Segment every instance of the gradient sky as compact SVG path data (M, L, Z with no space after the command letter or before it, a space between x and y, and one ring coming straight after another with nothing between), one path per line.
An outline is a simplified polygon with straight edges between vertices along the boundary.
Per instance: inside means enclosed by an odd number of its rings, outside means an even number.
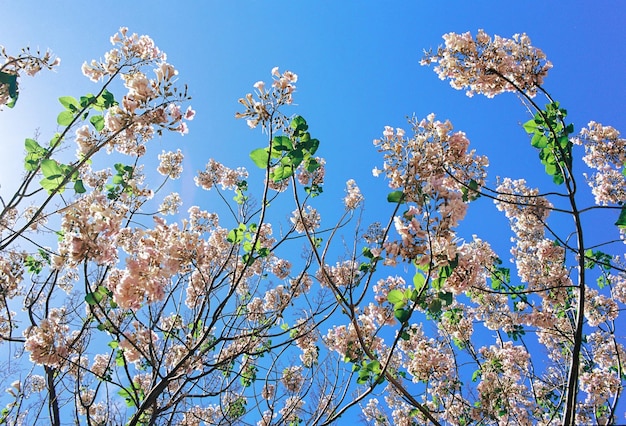
M254 167L246 154L264 143L264 135L234 119L238 98L250 91L257 80L269 80L272 67L291 70L299 75L294 106L284 112L306 117L312 136L321 140L320 154L327 159L327 182L340 184L327 186L320 201L331 213L340 206L346 179L355 178L367 198L365 216L388 215L385 182L372 178L371 169L383 164L371 141L380 136L384 126L407 127L405 117L414 114L421 118L433 111L439 119L450 119L456 130L464 130L477 152L490 157L489 180L493 186L496 176L525 177L531 185L544 185L544 191L553 189L520 124L531 118L514 94L505 94L490 100L478 95L471 99L438 79L432 69L418 66L423 49L438 47L443 33L483 30L506 37L526 31L535 46L542 48L554 65L545 82L545 88L569 111L569 121L574 123L577 131L591 119L625 131L626 71L626 2L610 1L547 2L543 1L259 1L111 1L105 2L0 0L0 43L11 53L24 46L51 50L63 59L59 70L21 79L21 95L15 109L0 112L0 195L6 196L19 180L24 138L40 133L46 142L56 130L56 116L62 109L56 98L67 95L78 97L97 88L79 72L82 62L100 57L111 48L108 38L124 25L132 32L150 35L179 72L180 81L188 84L196 117L187 136L169 135L155 142L150 156L180 147L186 155L187 178L172 186L186 196L186 206L203 203L201 191L194 188L191 175L212 157L231 167ZM488 199L474 203L460 234L469 239L473 233L492 242L503 259L508 259L509 235L507 221ZM600 222L591 217L585 225L593 230ZM610 236L598 233L598 242Z

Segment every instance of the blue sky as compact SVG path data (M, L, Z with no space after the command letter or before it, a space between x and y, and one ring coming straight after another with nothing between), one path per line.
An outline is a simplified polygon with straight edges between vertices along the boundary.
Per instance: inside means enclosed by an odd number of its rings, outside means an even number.
M406 127L405 116L435 114L441 119L450 119L457 130L465 130L474 149L490 158L489 176L492 185L496 176L524 177L533 185L547 185L543 189L552 189L520 124L530 117L514 95L506 94L490 100L477 96L471 99L438 79L432 69L419 66L422 50L440 45L442 33L484 30L505 37L526 31L535 46L542 48L554 65L544 86L567 109L577 131L591 119L626 131L624 108L626 97L626 39L623 28L626 18L626 3L614 1L547 2L543 1L448 1L199 1L191 2L119 1L105 2L0 0L0 43L11 53L24 46L51 50L63 60L56 73L45 72L34 78L22 78L20 99L15 109L0 112L0 195L6 196L19 178L24 138L39 132L46 141L56 129L56 116L61 109L56 98L67 95L78 97L96 88L79 70L83 61L101 57L110 48L109 37L124 25L132 32L150 35L179 71L180 81L188 84L196 117L187 136L169 135L155 142L151 155L180 147L187 155L188 173L200 170L211 156L231 167L254 167L246 154L264 143L264 136L234 118L238 98L250 91L257 80L269 80L272 67L292 70L300 76L294 106L284 112L306 117L312 135L322 142L319 154L327 158L327 182L340 184L326 187L322 202L330 213L340 205L346 179L355 178L366 196L366 216L387 215L385 182L372 178L371 170L382 163L371 142L380 135L384 126ZM500 239L500 256L508 260L507 221L488 200L478 200L481 204L472 206L462 233L467 239L474 233L487 240ZM191 195L185 206L204 202L200 190L191 189L191 174L174 188ZM590 220L586 224L592 230L598 223Z

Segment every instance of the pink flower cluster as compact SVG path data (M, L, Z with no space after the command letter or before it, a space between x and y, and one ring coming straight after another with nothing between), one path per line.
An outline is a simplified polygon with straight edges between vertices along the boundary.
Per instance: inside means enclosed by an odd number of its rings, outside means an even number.
M0 45L0 58L3 62L0 66L0 72L19 77L22 72L29 76L34 76L43 69L52 69L60 64L60 58L54 56L51 52L47 51L43 54L38 51L33 54L29 48L24 48L18 56L8 55L4 47ZM8 83L0 83L0 108L13 100L10 92Z
M395 320L389 316L389 312L382 307L370 304L357 316L358 330L352 322L347 326L343 325L334 325L323 338L323 340L329 350L339 353L342 357L346 357L353 361L360 361L365 353L363 347L372 353L380 353L385 350L384 339L378 335L381 326L387 324L391 324ZM360 342L359 335L363 340L363 346Z
M170 151L168 152L163 151L158 157L160 161L160 163L157 170L161 175L171 177L169 178L175 179L179 178L183 170L182 163L184 157L180 149L175 152Z
M359 188L354 180L352 178L346 182L346 191L347 195L343 199L345 207L349 210L353 210L357 208L361 204L364 199Z
M234 189L248 177L248 173L245 168L241 167L235 169L231 169L212 159L210 159L206 166L205 171L198 172L198 176L194 178L196 185L201 187L206 190L210 190L213 186L217 184L221 185L222 189Z
M259 81L254 84L255 94L249 93L243 98L239 99L239 103L243 105L245 109L242 113L236 112L235 118L246 118L247 123L250 128L254 128L260 124L264 129L269 125L271 120L276 120L274 124L280 127L284 124L282 118L284 117L275 117L275 113L281 105L288 105L292 103L292 96L296 88L295 84L298 78L296 74L290 71L286 71L281 74L278 67L274 67L271 72L273 80L270 88L268 89L264 81Z
M319 331L315 327L316 324L312 321L308 321L303 319L299 319L294 327L295 333L295 342L298 348L302 350L302 353L299 357L304 367L311 368L318 361L319 353L319 349L317 344L319 335Z
M468 151L469 141L463 132L454 132L450 121L442 122L435 120L434 114L429 114L426 119L420 120L413 118L411 122L414 134L411 138L406 137L404 129L394 129L388 126L384 130L382 139L374 140L374 144L383 155L384 159L383 170L374 169L374 175L384 173L389 182L389 187L402 192L402 198L409 206L408 210L394 219L395 228L401 237L401 241L387 241L384 246L387 255L385 264L394 264L399 256L403 260L410 260L422 256L425 263L432 259L438 264L444 264L455 256L455 235L452 230L466 214L467 204L464 200L473 193L467 186L471 184L480 187L484 182L486 175L487 157L475 155L475 151Z
M300 396L289 396L285 401L285 406L278 411L283 418L284 424L299 424L301 420L298 416L305 402Z
M118 32L110 38L111 45L118 46L105 54L104 62L99 62L93 59L89 65L86 61L82 67L83 74L95 82L107 75L114 75L124 65L134 64L138 62L165 61L167 56L159 50L152 39L146 35L139 36L135 33L128 35L128 28L122 27Z
M591 176L585 175L595 197L596 204L603 205L622 203L626 201L626 178L623 173L626 162L626 139L620 138L620 132L610 126L605 126L591 120L586 128L581 129L579 137L573 138L572 142L584 146L585 150L583 161L596 172Z
M64 309L52 308L49 313L48 316L41 321L38 326L29 327L24 333L26 340L23 348L30 353L30 359L34 364L56 367L60 367L66 363L70 353L70 349L69 344L72 340L69 334L69 326L66 321L66 313Z
M174 192L165 197L159 207L159 212L164 215L174 215L178 213L178 209L183 203L181 198L179 194Z
M475 38L468 32L462 34L450 33L443 36L445 44L439 47L436 53L427 52L420 64L425 65L436 63L435 71L442 80L449 79L452 87L459 90L465 89L468 96L478 93L490 98L504 92L514 92L520 90L533 97L552 66L541 49L532 46L530 38L525 34L515 34L511 39L503 38L499 36L490 37L483 30L479 30Z
M149 354L154 353L155 349L155 345L158 339L158 335L153 331L148 329L138 321L134 321L133 324L134 331L131 333L124 333L125 338L119 342L119 347L123 354L126 361L130 363L135 363L138 367L144 361L149 358Z
M59 244L59 258L55 262L56 266L61 266L63 260L67 259L71 265L75 265L85 260L92 260L101 265L113 265L117 260L117 243L116 239L128 211L128 206L122 202L109 200L106 195L97 191L93 191L83 196L71 207L65 211L61 227L63 234L63 238Z
M427 382L431 380L436 380L440 381L454 375L454 358L448 346L437 341L436 339L427 337L423 331L421 325L413 325L406 330L410 338L406 340L402 339L398 341L398 346L403 356L403 360L402 364L411 376L414 383L421 382Z
M110 107L105 115L105 124L103 134L108 137L109 149L114 148L125 154L142 155L145 151L145 142L164 129L178 132L184 135L188 132L186 121L193 119L195 112L189 107L184 113L177 102L186 97L185 91L179 91L174 85L177 73L173 66L166 62L166 55L157 48L149 36L128 35L128 28L123 28L111 38L112 44L117 46L106 54L103 62L93 60L90 64L84 63L82 68L83 74L96 82L106 77L112 78L119 73L128 92L123 98L121 104ZM84 151L94 142L85 134L79 139L79 151ZM150 65L155 66L154 73L156 78L150 79L142 69Z
M326 159L319 157L315 157L315 159L320 166L312 173L306 170L303 163L301 163L296 172L296 176L299 183L304 186L311 185L322 185L324 182L325 173L325 169Z
M530 421L528 410L532 405L530 392L523 382L526 377L530 355L523 346L516 346L510 342L503 342L497 346L486 347L480 348L480 354L484 359L480 366L481 380L477 387L480 402L473 411L473 417L477 420L483 418L497 418L505 424L513 421L528 425Z
M6 307L4 302L8 299L12 298L18 294L20 289L19 285L22 281L23 276L25 271L23 263L25 255L15 251L2 251L0 254L0 285L1 291L4 296L1 300L0 306Z
M358 280L360 279L361 273L359 270L359 263L353 260L347 260L343 262L337 262L334 266L326 265L316 273L316 277L323 286L346 287L351 287L357 284Z
M611 298L600 293L596 290L592 288L587 288L585 295L586 301L584 314L590 326L595 327L604 322L610 322L615 319L616 319L619 313L619 308L616 302Z
M292 367L288 367L283 370L282 375L281 381L287 392L292 393L297 393L301 388L304 382L304 378L302 372L302 366L294 366Z
M457 266L455 267L451 276L447 278L444 284L444 289L455 294L463 293L472 288L480 289L485 288L490 272L486 266L494 263L496 256L488 243L474 236L473 241L469 243L465 243L460 246L457 252Z
M529 283L529 289L535 291L545 289L550 290L551 303L566 297L565 288L572 284L564 264L565 256L564 249L556 245L550 240L545 238L545 224L552 207L551 203L545 198L539 195L538 189L527 188L525 180L512 180L506 177L497 189L499 194L495 202L498 209L505 212L506 217L509 218L515 237L516 246L511 249L517 265L518 274L523 281Z
M126 266L124 270L114 270L108 275L106 284L113 293L114 300L121 308L136 310L140 308L145 301L152 303L163 299L171 279L175 274L184 273L192 262L199 258L203 258L207 250L209 242L203 241L198 233L179 228L177 224L168 225L163 219L154 216L155 228L147 230L135 230L131 239L119 245L129 253L125 260Z
M300 209L293 210L290 220L293 225L296 232L300 233L304 233L306 228L310 232L315 232L319 228L320 224L321 218L319 214L316 209L309 205L304 208Z

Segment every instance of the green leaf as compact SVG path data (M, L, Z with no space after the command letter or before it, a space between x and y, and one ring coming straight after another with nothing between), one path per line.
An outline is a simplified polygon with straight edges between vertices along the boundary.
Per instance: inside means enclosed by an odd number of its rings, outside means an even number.
M372 252L371 253L371 249L367 247L363 247L362 249L362 253L365 257L369 259L373 259L374 256Z
M553 182L558 185L562 184L564 183L564 179L560 172L553 175Z
M268 148L259 148L254 150L250 153L250 157L252 160L259 168L264 169L267 167L269 158Z
M0 71L0 83L4 85L8 86L8 92L10 100L6 105L9 108L13 108L18 98L19 93L17 81L18 74L13 74L7 73Z
M125 365L125 359L121 350L117 350L116 353L115 359L116 361L116 365L121 367Z
M124 388L123 388L118 391L118 395L123 398L124 398L126 403L127 407L135 407L136 403L134 397Z
M45 177L50 178L60 176L64 176L63 170L55 160L50 159L46 159L41 161L41 171Z
M438 293L440 294L438 296L440 300L445 303L445 306L449 306L452 304L453 298L453 294L450 292L446 292L442 293Z
M102 94L98 97L94 106L94 109L101 111L109 108L119 103L114 99L114 95L110 92L108 90L104 89Z
M401 203L405 202L403 200L404 196L403 195L403 191L393 191L387 195L387 201L391 203Z
M294 149L287 154L287 157L282 160L284 164L287 164L293 167L293 168L297 168L303 160L304 158L304 154L302 150L303 149Z
M425 278L423 274L419 272L416 272L413 278L413 282L414 286L417 291L421 291L425 283Z
M50 147L53 148L59 145L61 141L61 134L57 132L50 141L49 144Z
M558 142L561 148L567 148L571 143L567 135L562 135L558 137Z
M96 97L92 94L88 94L80 97L80 104L81 108L85 108L91 105L96 102Z
M532 119L523 124L523 127L526 132L530 134L536 132L534 131L538 129L538 126L534 119Z
M316 159L312 157L309 157L306 162L305 167L306 168L307 172L312 173L320 167L320 165Z
M57 123L62 126L67 126L71 124L74 118L74 114L71 112L66 110L60 113L57 118Z
M439 298L435 298L429 303L428 308L429 312L434 315L438 315L441 311L442 306L442 302Z
M289 151L293 150L293 144L290 138L286 136L277 136L273 138L273 143L272 148L279 151Z
M477 182L472 178L467 186L462 187L462 195L463 193L462 199L464 202L473 201L481 196L481 195L478 191L479 186Z
M303 144L303 148L307 150L308 151L310 155L314 155L319 147L320 143L321 142L317 139L310 139L310 140Z
M270 174L274 182L279 182L293 175L293 168L290 164L285 166L279 166L274 169Z
M86 190L81 179L77 179L74 183L74 189L75 193L80 194L87 192L86 191Z
M85 302L89 305L95 305L99 303L102 299L102 295L96 292L92 292L94 293L90 293L86 294L85 298Z
M622 228L626 227L626 205L624 206L623 206L620 212L620 214L617 221L615 223L618 227Z
M46 190L50 195L56 191L63 193L66 187L61 186L63 182L64 178L63 176L55 176L57 177L45 178L39 182L42 188Z
M60 103L70 112L72 113L76 113L81 107L80 103L74 97L70 96L65 96L59 98Z
M290 127L296 131L300 131L305 132L308 128L308 126L305 119L304 118L300 116L295 116L290 123Z
M400 309L395 309L394 314L395 318L402 324L403 324L407 322L411 315L409 311L408 310Z
M24 265L26 266L27 271L31 273L38 274L42 271L43 267L43 266L42 262L36 259L32 256L28 255L24 261Z
M531 140L531 145L536 148L540 149L545 148L548 144L548 140L544 134L540 132L535 132Z
M45 149L39 145L37 141L33 139L27 138L25 140L25 147L28 153L32 152L37 153L45 152Z
M228 233L227 240L228 242L233 243L238 243L242 241L243 239L244 234L243 233L240 229L236 228L237 229L233 229Z
M47 154L47 150L39 145L38 142L32 139L25 139L25 146L27 153L24 162L24 167L26 171L32 171L36 170L42 157L43 157Z
M390 290L387 296L387 300L391 303L395 305L402 303L405 303L405 299L404 292L401 291L396 289Z
M97 131L99 132L103 130L105 122L104 121L104 117L100 115L96 115L89 118L91 119L89 120L96 130Z

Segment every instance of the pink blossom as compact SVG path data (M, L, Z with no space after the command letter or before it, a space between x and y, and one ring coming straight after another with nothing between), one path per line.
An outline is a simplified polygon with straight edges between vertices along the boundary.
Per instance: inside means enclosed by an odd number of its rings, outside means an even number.
M530 38L525 34L516 34L510 39L503 38L498 36L490 37L480 29L474 40L469 32L463 34L449 33L443 36L446 45L439 47L436 53L428 52L421 61L421 65L439 64L434 68L440 79L450 79L451 86L456 89L465 89L468 96L478 93L491 98L503 92L521 90L534 97L538 88L542 83L552 65L541 50L531 45Z

